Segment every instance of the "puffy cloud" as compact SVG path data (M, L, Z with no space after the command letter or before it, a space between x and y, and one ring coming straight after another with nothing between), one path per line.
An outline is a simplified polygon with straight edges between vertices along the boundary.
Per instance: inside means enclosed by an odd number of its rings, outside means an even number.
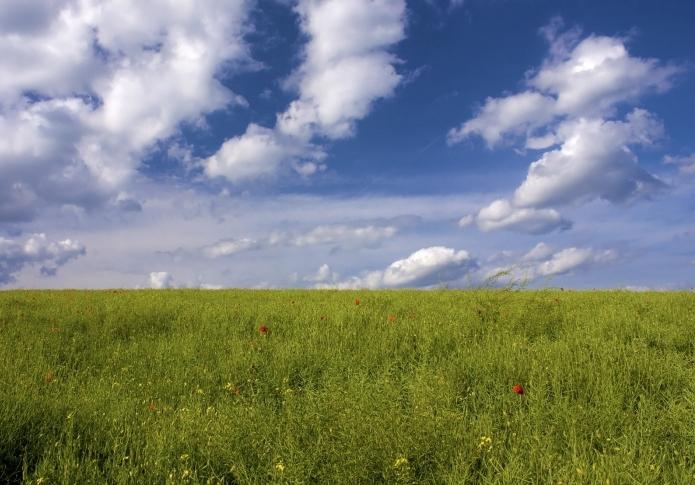
M155 289L169 289L174 287L174 280L171 274L167 272L151 272L149 276L149 284L150 288Z
M49 241L45 234L33 234L25 242L0 237L0 286L15 281L15 275L25 267L39 264L41 273L46 276L54 276L58 268L86 253L86 249L79 241L68 239L60 241Z
M566 38L550 36L551 48L556 58L546 61L541 69L529 81L530 86L552 95L556 98L556 110L557 114L594 116L603 115L613 109L618 103L633 101L648 91L665 91L671 86L672 78L679 70L676 66L662 65L658 60L634 57L629 54L624 39L612 37L590 35L569 50L565 42Z
M566 230L572 227L572 223L562 217L555 209L545 209L523 208L516 207L506 199L498 199L480 210L475 219L479 228L485 232L503 229L530 234L541 234L559 230Z
M202 249L204 255L209 258L215 258L229 256L237 253L261 248L262 244L255 240L247 238L242 238L240 239L231 239L223 240Z
M275 127L271 129L250 125L245 134L227 140L216 154L204 161L205 173L210 177L222 176L233 182L274 174L285 168L291 167L304 176L325 157L324 151L310 142L315 137L334 139L346 138L354 135L356 122L368 115L374 102L391 95L401 79L394 66L398 60L388 50L404 37L405 0L355 0L351 2L340 0L299 0L296 9L300 19L300 27L309 38L301 65L291 77L288 84L298 89L299 97L291 103L285 112L278 114Z
M583 39L577 30L562 32L562 20L556 19L542 30L550 45L548 56L541 66L526 77L527 90L500 98L488 98L476 116L449 132L450 144L475 134L479 135L492 147L509 135L524 135L526 149L548 150L530 165L526 179L516 190L511 200L498 200L480 210L475 220L483 231L506 229L535 234L569 228L571 224L560 216L554 206L585 203L598 198L615 203L629 201L655 193L666 185L640 167L631 147L651 144L663 135L663 126L654 116L642 109L634 109L622 120L610 120L619 105L634 101L647 92L667 91L680 68L654 60L631 56L622 38L591 35Z
M219 290L225 288L221 285L211 284L202 282L198 277L198 281L185 283L177 283L174 277L168 272L151 272L149 275L149 288L158 290L165 289L188 288L192 289L215 290Z
M478 267L477 261L470 256L468 252L463 250L458 251L446 247L436 246L418 250L406 258L394 262L382 271L371 271L335 284L319 284L318 287L357 288L389 288L412 287L428 287L458 281Z
M623 38L590 35L579 42L577 32L571 31L563 35L559 34L557 22L543 30L550 44L550 55L539 69L527 79L528 90L500 98L489 97L476 116L449 132L449 143L457 143L472 135L479 135L492 147L508 134L526 134L528 148L544 148L552 144L552 137L533 137L534 130L545 126L556 118L593 117L603 117L610 114L618 104L637 100L643 94L650 91L664 91L670 88L674 76L681 70L677 66L665 65L654 59L647 59L630 56Z
M588 248L571 247L556 251L550 246L541 242L522 257L518 263L507 266L497 267L484 272L489 278L501 275L503 279L510 278L514 280L533 281L541 278L562 275L581 270L585 270L595 265L608 263L618 259L618 254L614 249L599 250Z
M334 273L328 264L321 265L316 274L309 276L305 277L304 281L316 283L325 285L334 282L339 278L338 274Z
M553 254L551 258L538 264L535 268L535 273L540 276L550 276L564 274L576 269L595 263L604 263L614 260L618 255L612 250L597 251L587 248L582 248L570 247Z
M146 151L175 134L182 122L195 122L207 113L242 101L216 78L223 68L227 73L249 58L243 36L250 1L228 2L217 0L193 1L156 0L151 2L80 0L19 1L9 0L0 5L0 71L7 74L0 78L0 126L5 135L0 143L0 188L3 209L0 213L1 220L28 220L44 205L71 204L88 208L115 196L130 179Z
M311 145L281 134L274 130L251 124L243 135L227 140L217 152L206 160L205 165L206 174L211 177L222 176L233 182L238 182L274 174L280 169L283 162L290 160L297 164L297 171L304 175L310 172L315 172L317 165L312 162L302 162L308 159L316 161L321 160L326 156L320 149Z
M479 134L487 143L491 147L499 143L504 135L510 133L526 133L537 127L545 124L553 119L555 102L553 98L534 92L529 91L502 98L488 98L478 114L472 119L466 122L459 128L452 129L449 133L447 139L449 144L458 143L472 134Z
M544 153L541 158L530 165L527 177L514 194L514 204L520 207L541 207L587 201L596 198L602 198L616 203L651 193L663 187L662 183L639 166L635 155L629 150L629 145L649 145L664 132L661 123L644 110L637 109L629 113L625 121L610 121L582 118L563 123L556 132L563 143L558 149Z
M540 242L522 257L522 261L536 261L543 260L551 256L553 251L552 247L547 244L543 242Z

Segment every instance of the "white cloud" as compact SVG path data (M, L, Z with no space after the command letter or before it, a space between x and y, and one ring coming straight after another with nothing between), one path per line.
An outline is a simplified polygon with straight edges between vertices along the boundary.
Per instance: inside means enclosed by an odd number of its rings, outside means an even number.
M161 272L151 272L149 275L149 288L158 290L165 289L174 289L181 288L186 289L219 290L224 288L224 286L202 282L199 276L196 281L185 283L177 283L176 279L168 272L163 271Z
M556 112L565 115L601 116L611 111L618 103L634 101L647 91L664 91L670 88L673 76L680 70L674 66L662 65L658 60L634 57L629 54L623 38L591 35L581 41L570 50L556 38L551 39L551 49L555 54L556 58L546 61L536 75L529 80L529 86L556 97Z
M492 147L509 135L523 135L525 148L546 151L530 165L527 176L510 200L501 199L480 210L476 218L479 227L484 231L506 229L535 234L568 228L571 224L562 218L554 207L603 199L615 203L629 201L653 194L666 185L641 167L631 147L650 145L663 136L663 126L656 117L642 109L634 109L622 120L610 120L619 105L635 101L648 92L667 91L680 68L654 60L630 56L623 38L591 35L583 39L576 29L561 33L562 21L557 18L541 31L550 43L549 54L538 70L529 73L526 80L527 90L500 98L488 98L476 116L449 132L449 143L456 143L474 134L482 137Z
M42 275L51 276L55 274L58 268L72 260L86 254L86 249L79 241L68 239L60 241L49 241L44 234L33 234L24 242L0 237L0 285L13 282L17 273L21 271L24 267L39 264Z
M564 218L554 209L545 209L523 208L516 207L506 199L498 199L480 210L475 219L479 228L485 232L497 230L508 230L530 234L541 234L558 230L562 231L571 228L572 223Z
M668 155L664 158L663 163L677 166L680 172L685 175L695 175L695 153L685 156L672 156Z
M478 267L477 261L464 250L457 251L453 249L439 246L419 249L406 258L393 262L385 270L365 272L360 276L350 278L344 281L333 284L319 284L318 287L355 288L389 288L412 287L429 287L458 281Z
M530 165L527 177L514 194L514 205L521 207L543 207L551 205L562 205L600 198L614 202L620 202L650 194L664 185L639 166L636 158L628 145L649 145L664 132L661 123L646 111L637 109L628 114L625 121L607 121L599 119L579 119L565 122L557 129L557 137L564 141L558 149L546 152L541 158Z
M614 249L599 250L588 248L570 247L557 251L543 242L541 242L519 259L518 263L484 270L488 278L501 274L503 280L509 278L513 281L524 281L529 282L543 278L562 275L582 270L586 270L594 266L609 263L618 258L618 254Z
M4 135L0 147L0 189L3 209L0 213L2 220L30 220L40 208L47 205L72 204L90 208L117 194L131 179L141 159L154 145L175 135L183 122L195 122L209 112L242 102L239 97L223 86L216 78L222 69L229 73L249 57L243 38L250 1L230 2L218 0L158 0L147 2L128 0L77 0L27 1L9 0L0 3L0 71L5 73L0 79L0 124Z
M229 239L220 241L210 246L203 248L202 251L205 256L209 258L215 258L229 256L237 253L261 248L262 244L255 240L247 238L242 238L240 239Z
M338 274L334 273L328 264L323 264L314 275L308 276L302 279L305 281L320 284L327 285L336 282L340 276Z
M167 272L151 272L149 276L149 284L150 288L155 289L169 289L175 286L173 276Z
M202 253L209 258L223 257L246 251L275 247L300 247L330 245L343 248L353 248L376 247L384 240L394 237L398 232L398 227L391 225L376 225L358 226L342 224L328 224L317 226L307 231L299 232L274 231L268 237L256 239L247 238L229 239L221 240L214 244L202 248Z
M210 177L222 176L233 182L275 174L285 168L293 168L303 175L307 175L307 167L318 166L316 162L325 159L325 152L311 143L314 138L340 139L354 136L356 122L368 115L375 100L391 96L401 79L394 66L398 61L388 50L404 37L405 0L355 0L348 2L341 0L299 0L296 9L300 19L300 27L309 38L301 65L287 83L297 89L299 97L290 104L286 111L277 115L276 126L272 129L250 125L245 134L227 140L215 155L204 161L205 173Z
M305 159L316 160L321 160L326 156L321 150L307 143L283 135L274 130L251 124L243 135L227 140L215 154L206 160L205 165L206 174L210 177L222 176L233 182L238 182L266 175L273 175L280 169L283 162L290 160L298 163L303 167L313 162L299 163ZM299 171L306 173L306 168Z
M534 261L543 260L547 258L552 255L553 250L551 246L543 242L539 242L538 244L522 257L522 261Z
M452 129L449 133L447 139L449 144L455 144L474 134L480 135L487 143L491 147L499 143L505 134L514 133L526 133L551 121L554 116L555 99L536 92L527 91L503 98L488 98L478 114L472 119L466 122L459 128Z
M377 226L373 225L358 227L343 225L321 225L303 234L289 237L289 243L299 247L311 245L332 245L334 244L352 246L356 245L363 246L367 246L375 244L385 239L393 237L398 231L397 227L393 226Z
M551 258L538 264L535 268L535 273L539 276L550 276L564 274L581 267L596 263L604 263L614 260L618 255L612 250L597 251L589 248L582 248L570 247L553 254Z
M557 26L543 30L550 43L550 55L538 70L527 79L528 90L500 98L489 97L477 115L449 133L449 143L457 143L472 135L480 135L491 147L500 142L507 134L524 134L529 141L527 148L545 148L552 140L545 136L534 137L534 130L544 127L556 118L593 117L601 118L612 114L616 105L637 100L644 93L652 91L662 92L670 88L673 78L681 69L674 66L662 64L654 59L647 59L630 56L623 38L591 35L580 41L576 32L571 31L566 35L558 35Z
M460 228L464 228L469 226L475 223L476 219L475 215L471 214L468 214L460 218L457 224Z

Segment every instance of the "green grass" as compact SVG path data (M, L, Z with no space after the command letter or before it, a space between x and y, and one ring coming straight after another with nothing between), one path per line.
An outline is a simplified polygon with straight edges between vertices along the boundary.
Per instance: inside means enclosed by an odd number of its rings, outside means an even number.
M695 483L695 293L658 293L530 291L400 291L366 292L310 291L173 291L1 292L0 299L0 482L65 483L484 483ZM511 391L517 382L525 388L524 396ZM261 323L270 328L267 337L258 333Z

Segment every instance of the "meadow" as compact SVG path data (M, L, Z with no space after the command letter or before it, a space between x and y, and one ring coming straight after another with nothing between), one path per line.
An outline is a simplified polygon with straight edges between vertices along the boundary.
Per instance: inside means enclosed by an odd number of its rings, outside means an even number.
M506 290L377 291L9 291L0 293L0 477L2 483L377 483L508 483L599 484L695 483L695 293L662 293L539 291Z

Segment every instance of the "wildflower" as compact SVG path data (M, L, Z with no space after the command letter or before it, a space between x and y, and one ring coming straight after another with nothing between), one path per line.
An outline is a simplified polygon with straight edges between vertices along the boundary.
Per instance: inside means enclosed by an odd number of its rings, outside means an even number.
M400 468L407 465L408 463L408 459L405 457L400 457L396 459L393 465L393 468L399 469Z
M154 402L150 402L148 406L148 410L151 412L156 412L157 410L157 408Z
M360 305L361 301L360 298L356 298L354 303L356 304L354 305Z
M396 316L394 315L388 315L388 317L387 318L389 322L395 322L396 320Z
M479 443L478 448L479 451L483 451L487 452L491 451L492 447L492 438L487 436L482 436Z
M260 325L258 330L260 335L266 336L268 334L269 330L267 326L262 324L263 325Z
M512 391L517 394L519 395L523 395L524 393L524 389L522 385L520 384L516 384L512 387Z
M275 469L280 473L284 472L285 466L282 462L278 462L275 466Z

